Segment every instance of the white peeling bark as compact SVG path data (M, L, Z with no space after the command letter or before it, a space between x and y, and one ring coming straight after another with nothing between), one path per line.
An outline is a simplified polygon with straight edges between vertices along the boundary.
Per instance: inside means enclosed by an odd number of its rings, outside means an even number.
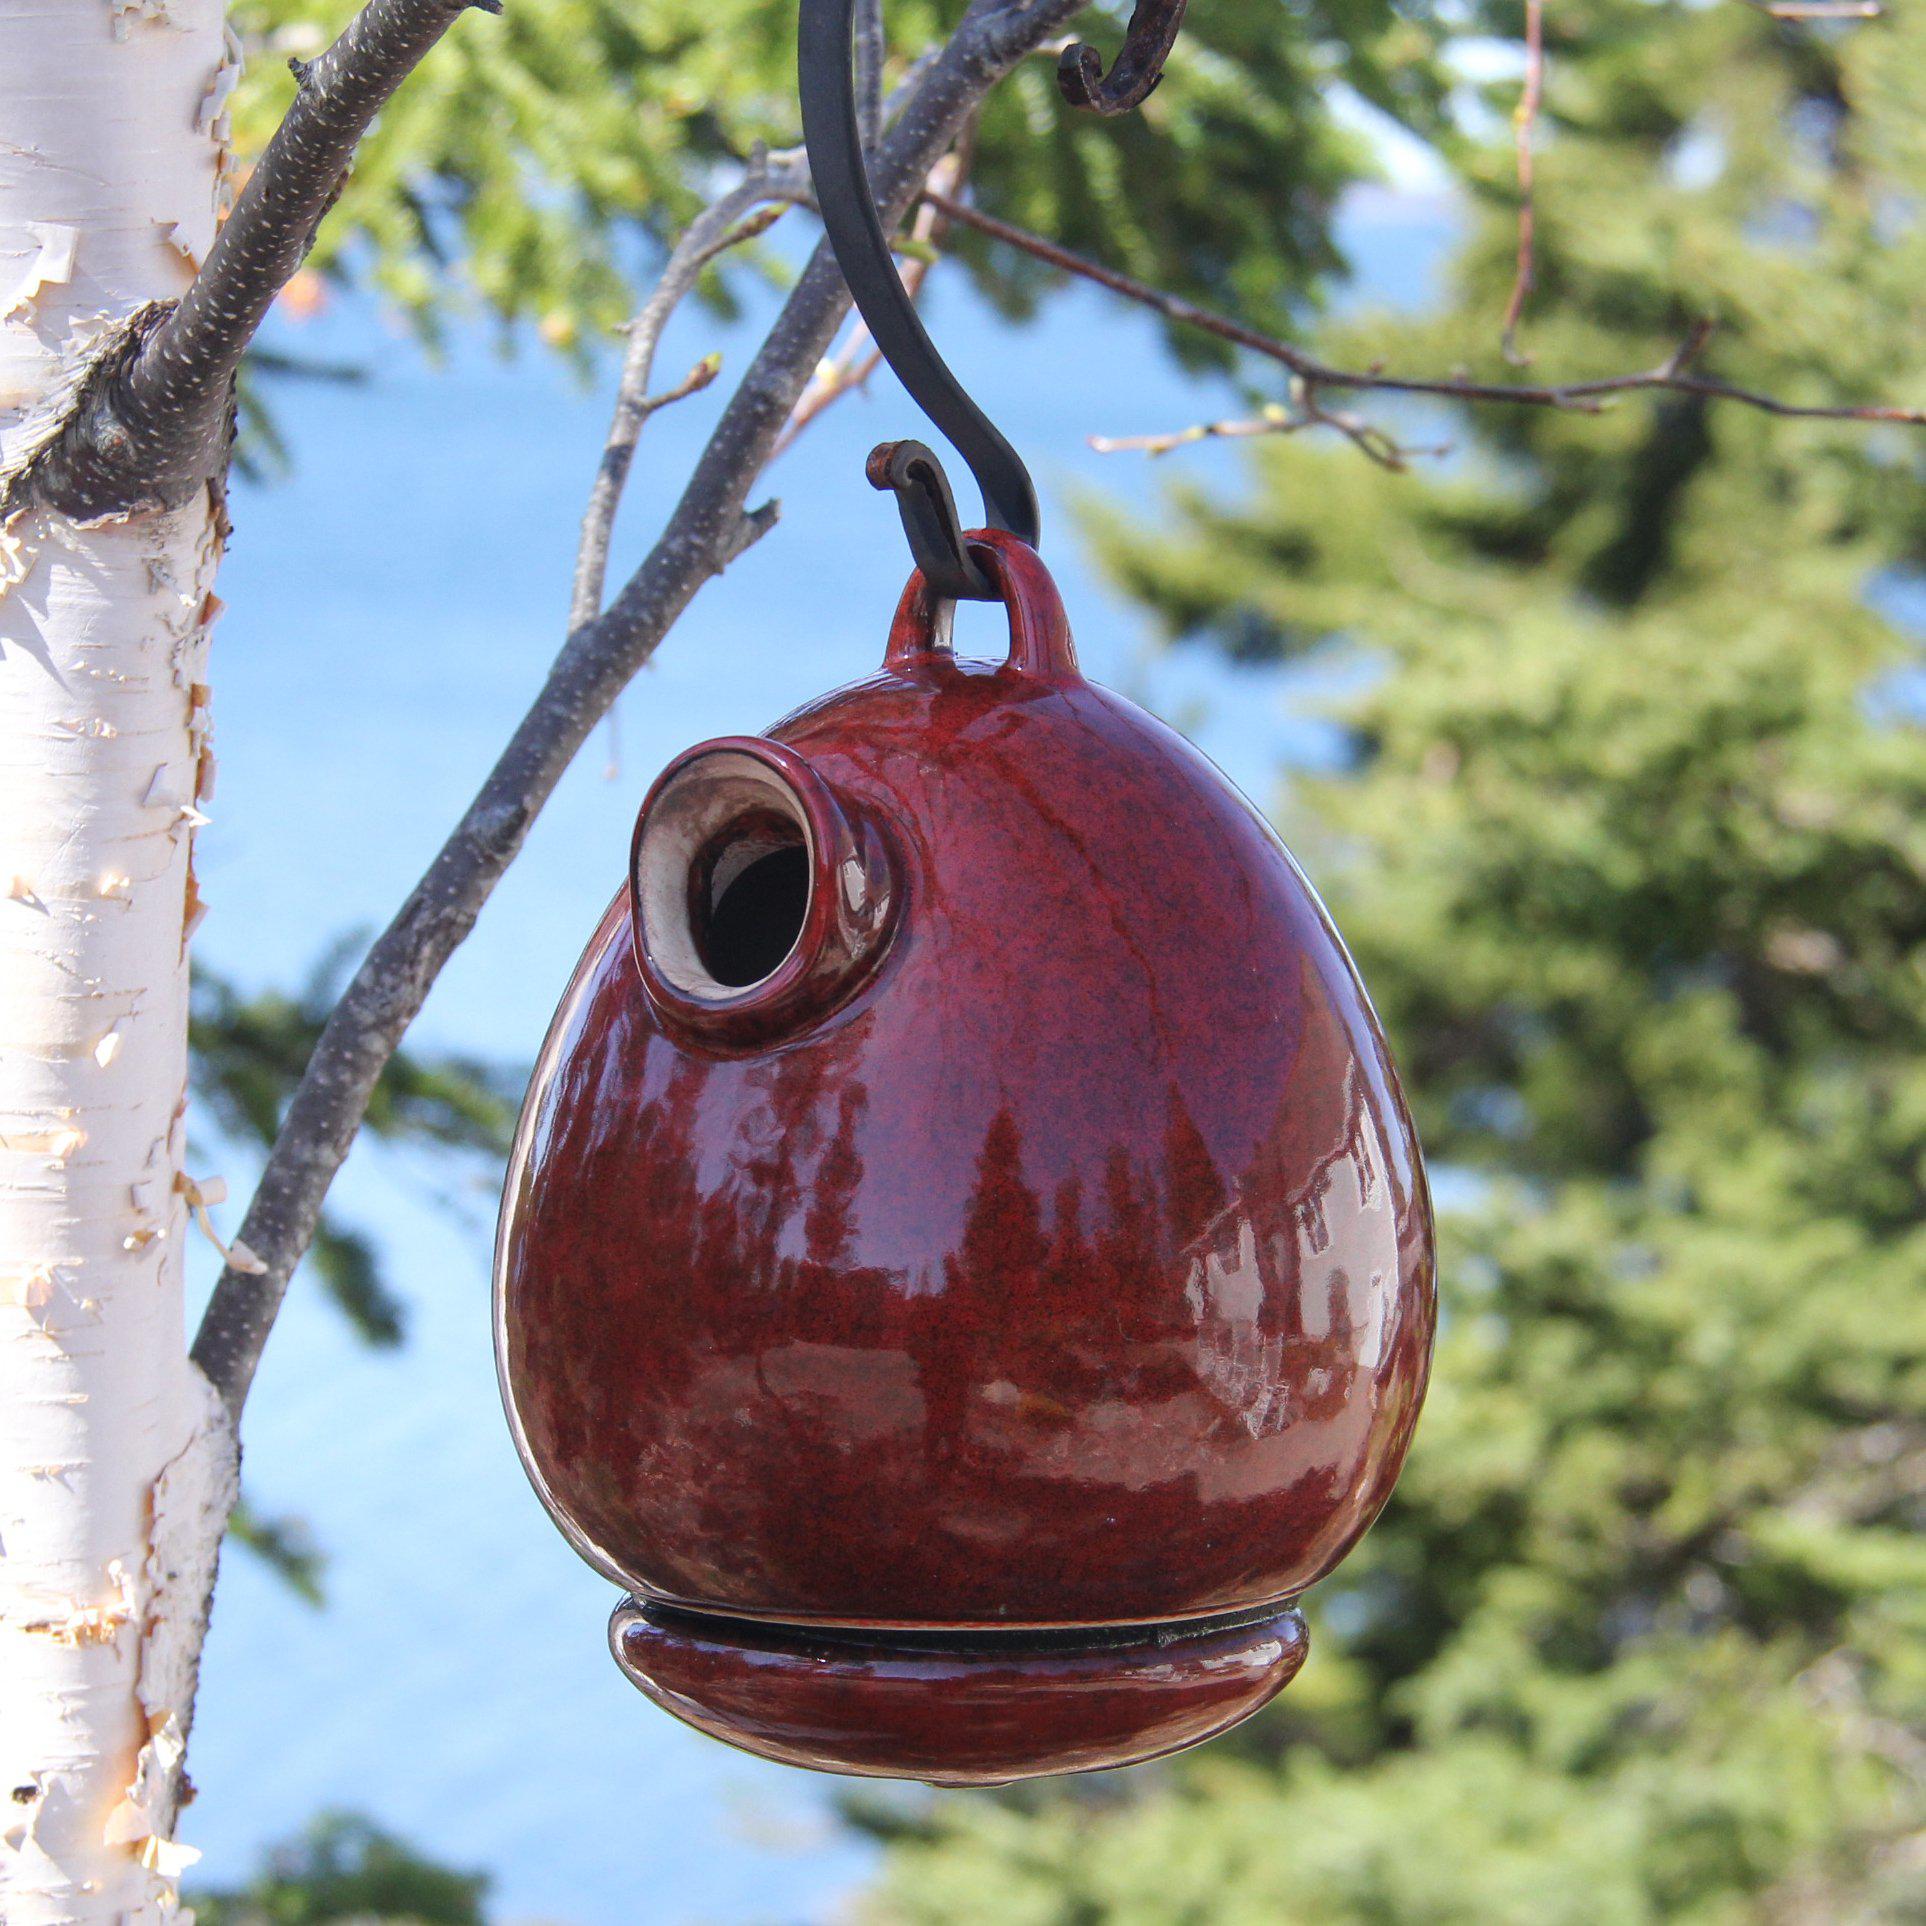
M233 1495L231 1431L184 1349L182 1286L188 932L197 915L191 844L209 788L205 654L219 541L215 509L199 498L185 509L87 529L35 509L0 533L0 1916L11 1926L147 1925L175 1917L173 1820L200 1640L199 1605ZM90 343L143 302L179 296L213 234L230 80L221 0L0 0L0 472L35 438Z

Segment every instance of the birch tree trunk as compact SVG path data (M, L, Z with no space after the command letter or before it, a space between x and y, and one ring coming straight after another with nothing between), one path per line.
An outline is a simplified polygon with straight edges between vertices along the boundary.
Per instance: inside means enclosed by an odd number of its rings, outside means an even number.
M200 1607L234 1492L232 1430L184 1349L182 1264L192 1188L183 1174L188 936L198 916L191 847L210 784L205 653L222 516L204 489L185 507L82 526L37 506L0 531L0 1915L10 1926L163 1921L176 1916L174 1818L201 1636ZM220 0L0 0L0 471L36 440L115 323L148 302L180 295L211 240L225 152L224 102L233 77Z

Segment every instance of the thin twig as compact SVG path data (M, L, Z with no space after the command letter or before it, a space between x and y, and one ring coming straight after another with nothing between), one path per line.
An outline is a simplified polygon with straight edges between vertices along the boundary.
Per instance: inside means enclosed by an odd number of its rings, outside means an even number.
M660 393L644 395L618 414L629 435L628 449L631 454L642 425L655 413L711 386L722 370L722 355L715 351L699 360L681 382ZM597 523L592 533L586 522L578 555L578 594L582 587L580 575L593 543L595 550L593 593L599 602L613 520L621 483L629 464L625 454L605 508L598 517L592 505L589 518ZM606 715L608 750L604 776L614 781L621 773L621 742L618 704L612 703ZM608 449L595 487L599 491L610 466Z
M1205 440L1294 434L1310 428L1329 427L1353 442L1372 462L1393 472L1405 472L1413 459L1440 457L1450 452L1450 444L1413 445L1401 442L1382 427L1353 412L1323 407L1309 383L1293 378L1294 409L1272 403L1254 417L1203 422L1181 430L1155 434L1116 437L1090 436L1087 444L1097 453L1139 452L1156 458Z
M828 408L848 394L863 391L882 360L861 317L851 317L847 342L827 356L814 372L772 451L772 460L786 452L804 430ZM901 269L903 283L912 300L917 297L929 263L913 259Z
M601 613L615 516L642 429L649 416L681 393L650 399L648 389L661 336L674 311L699 280L704 268L720 255L765 231L806 188L806 180L784 161L758 155L745 179L703 210L680 237L652 293L629 328L610 429L585 510L572 585L568 628L576 631Z
M356 147L375 114L468 7L499 13L502 0L371 0L313 63L294 63L297 95L254 168L187 292L173 307L151 307L132 320L120 354L88 388L83 404L8 482L0 513L37 500L80 519L143 508L175 506L225 474L229 450L231 389L243 355L275 298L306 257L319 223L338 195Z
M712 385L722 369L722 356L718 350L701 358L680 381L668 389L646 396L639 407L645 420L661 409L688 398Z
M192 1354L238 1416L292 1273L311 1240L323 1200L366 1113L378 1079L444 965L467 934L560 777L598 720L702 586L775 521L774 505L747 511L747 494L846 309L848 293L827 247L818 248L732 396L655 546L607 610L568 637L539 695L430 868L360 965L323 1029L290 1103L240 1232L266 1268L258 1277L223 1271L196 1337ZM953 38L923 72L878 152L874 173L886 228L901 220L917 189L989 88L1074 13L1080 0L1036 0L1017 8L1002 0L973 0Z
M1865 20L1883 17L1885 9L1880 0L1747 0L1755 9L1773 19L1793 21L1808 20Z
M1517 346L1517 331L1536 278L1535 243L1536 221L1534 139L1542 97L1544 72L1543 33L1543 0L1526 0L1525 37L1526 63L1520 100L1514 118L1519 205L1516 270L1502 325L1501 351L1507 363L1519 367L1530 365L1530 357Z
M864 390L883 359L860 316L851 316L847 342L819 365L776 445L771 459L782 455L814 420L846 395ZM954 195L964 184L972 143L973 127L931 173L930 184L939 191ZM935 249L941 242L948 218L926 200L915 209L909 239L921 250ZM914 255L900 268L902 283L913 302L918 296L933 262L925 255Z
M1354 370L1338 368L1307 351L1076 254L1054 242L927 189L922 197L957 221L1063 271L1091 281L1183 325L1192 326L1279 363L1304 380L1310 388L1414 394L1457 400L1542 406L1598 414L1612 397L1645 391L1673 391L1748 406L1779 417L1926 425L1926 411L1887 405L1799 404L1688 370L1711 327L1701 322L1683 346L1651 369L1560 384L1520 384L1478 381L1468 376L1420 377L1391 374L1378 365Z
M659 409L708 385L720 368L719 356L708 379L652 397L647 393L661 336L678 305L696 286L704 269L724 252L758 237L809 191L806 168L794 154L773 155L758 148L744 179L699 213L678 240L647 302L630 324L610 430L585 509L571 591L569 630L577 630L601 613L614 522L643 425ZM619 709L612 703L607 715L608 751L605 772L611 781L621 772Z

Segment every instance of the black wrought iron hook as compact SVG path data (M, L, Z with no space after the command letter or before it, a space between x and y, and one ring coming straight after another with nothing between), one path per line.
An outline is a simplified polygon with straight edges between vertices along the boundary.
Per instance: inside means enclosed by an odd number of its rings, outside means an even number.
M1033 482L1015 449L968 396L931 341L894 265L865 164L855 96L853 49L855 0L800 0L798 42L800 92L805 143L822 221L851 295L879 351L917 403L966 461L983 496L985 524L1010 532L1034 548L1040 540L1040 516ZM894 490L913 554L930 586L956 599L998 599L967 549L941 462L922 442L904 441L880 445L870 459L869 474L876 487ZM1078 42L1064 51L1059 68L1059 86L1070 104L1110 115L1137 107L1158 84L1184 15L1186 0L1136 0L1123 47L1106 76L1096 49Z
M896 270L874 202L858 125L852 61L855 0L801 0L798 38L800 91L805 142L821 218L853 299L877 347L911 395L967 463L983 495L984 522L1037 546L1041 524L1034 485L1015 450L969 397L934 346ZM997 599L964 548L941 465L921 443L895 445L920 451L920 458L872 460L871 479L896 490L913 551L926 577L944 593L968 599ZM954 547L945 551L948 529L957 529Z
M1103 73L1099 51L1087 43L1077 42L1063 49L1058 68L1059 91L1070 105L1110 116L1140 107L1160 82L1183 21L1188 0L1137 0L1126 30L1125 41L1107 76Z

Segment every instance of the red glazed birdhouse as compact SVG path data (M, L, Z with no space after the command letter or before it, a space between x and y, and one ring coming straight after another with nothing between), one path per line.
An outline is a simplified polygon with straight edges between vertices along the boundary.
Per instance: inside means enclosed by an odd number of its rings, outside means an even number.
M511 1167L499 1241L496 1322L503 1392L529 1476L571 1544L629 1594L611 1625L618 1662L648 1697L703 1730L776 1760L961 1785L1121 1764L1192 1745L1257 1709L1294 1676L1307 1644L1293 1601L1358 1541L1392 1488L1422 1401L1435 1316L1430 1208L1413 1131L1378 1027L1348 956L1291 857L1251 806L1180 736L1081 675L1051 577L1024 542L991 533L969 541L1010 615L1010 659L997 666L951 655L943 604L912 577L879 675L820 700L767 734L707 742L672 762L640 810L629 879L579 964L539 1061Z

